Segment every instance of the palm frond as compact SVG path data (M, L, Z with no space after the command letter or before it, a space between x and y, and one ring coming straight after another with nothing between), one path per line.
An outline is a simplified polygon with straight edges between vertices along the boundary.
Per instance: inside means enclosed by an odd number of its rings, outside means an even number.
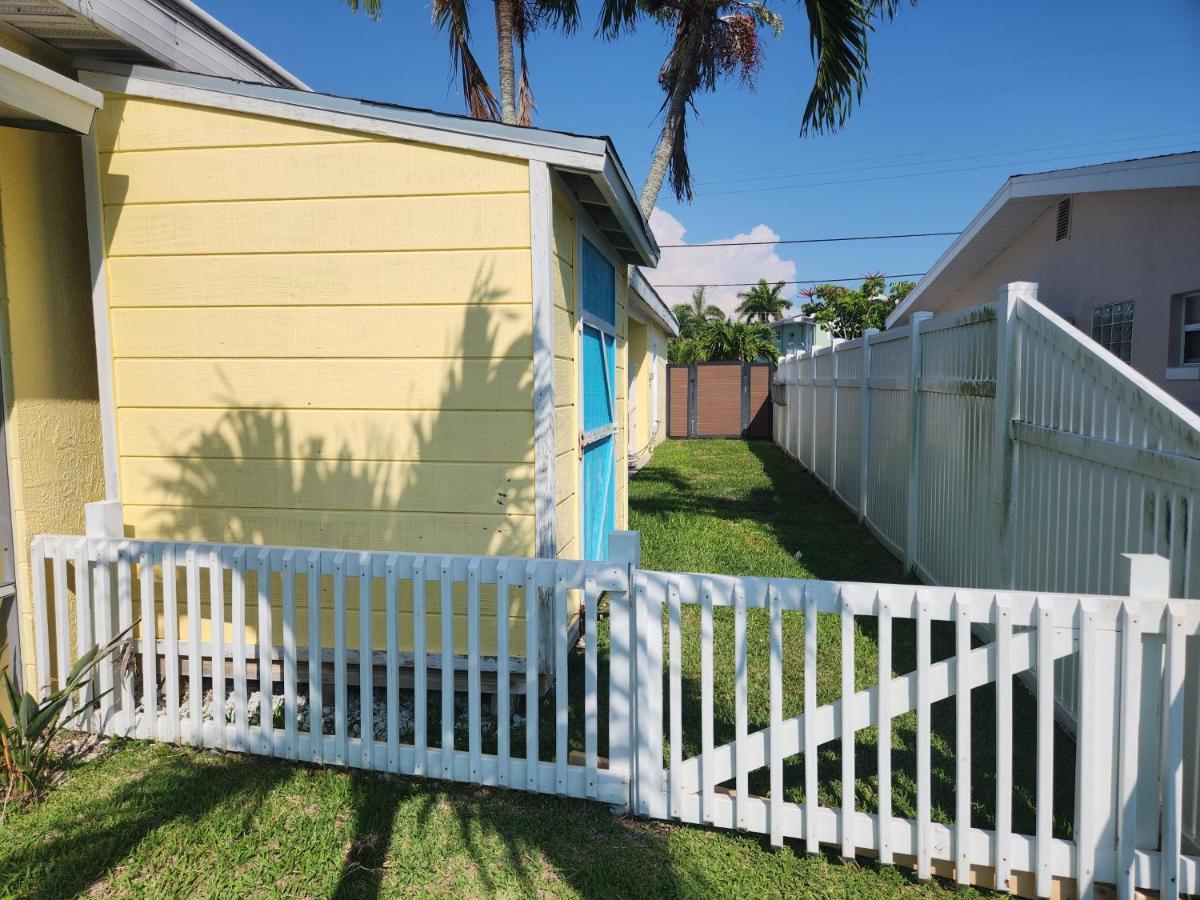
M815 80L802 119L801 134L837 129L844 124L854 103L861 99L868 69L867 39L870 28L870 12L861 0L804 0L810 26L810 48L816 64Z
M473 118L497 121L500 117L499 104L482 70L470 49L470 26L467 0L434 0L432 10L434 24L448 34L451 62L452 79L456 75L461 79L462 91L469 113Z
M642 10L642 4L637 0L604 0L601 9L596 30L597 34L609 39L614 39L618 37L624 32L630 32L634 30Z
M345 0L348 7L354 12L363 12L372 20L377 21L382 18L382 0Z

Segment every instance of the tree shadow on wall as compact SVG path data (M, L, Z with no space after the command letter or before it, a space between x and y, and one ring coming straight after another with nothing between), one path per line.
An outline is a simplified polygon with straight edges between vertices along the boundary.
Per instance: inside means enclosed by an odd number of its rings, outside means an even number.
M361 392L387 395L388 407L324 410L311 406L311 398L298 395L285 398L272 408L252 408L239 402L240 385L225 375L224 411L211 429L196 433L186 448L163 448L177 471L151 480L151 493L158 501L153 530L160 537L251 544L277 544L418 552L480 552L527 555L533 542L532 514L534 501L532 392L529 338L521 336L501 348L498 335L519 309L495 304L503 292L491 286L491 272L478 274L458 333L449 337L442 357L456 360L434 400L418 382ZM352 407L360 393L355 385L347 383L341 407ZM442 362L431 358L422 379L434 378ZM403 356L404 335L397 335L397 356ZM324 360L313 360L314 374L322 371Z

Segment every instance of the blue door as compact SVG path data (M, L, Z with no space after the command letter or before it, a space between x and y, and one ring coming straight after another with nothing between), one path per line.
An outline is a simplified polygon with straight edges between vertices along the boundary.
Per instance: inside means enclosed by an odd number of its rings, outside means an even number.
M582 370L582 411L580 443L582 450L582 510L584 559L608 559L608 537L615 523L616 404L615 354L616 336L615 269L588 240L583 238L580 269L582 322L581 350Z

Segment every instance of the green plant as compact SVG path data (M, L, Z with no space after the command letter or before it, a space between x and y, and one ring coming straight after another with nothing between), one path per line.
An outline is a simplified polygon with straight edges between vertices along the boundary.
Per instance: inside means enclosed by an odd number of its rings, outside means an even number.
M51 774L51 749L55 738L62 729L88 711L102 698L103 694L95 696L92 702L67 709L73 697L82 697L91 685L96 667L118 647L132 631L133 625L102 646L93 646L78 659L57 690L48 692L40 701L27 691L22 696L6 667L0 671L0 684L11 705L11 721L0 712L0 778L5 784L4 808L13 800L21 801L35 798L49 786Z
M782 318L791 305L791 301L783 296L784 282L769 284L765 278L760 278L756 284L748 290L737 295L742 301L735 311L745 321L767 323Z
M778 358L778 351L771 328L765 324L725 320L710 322L703 329L695 340L703 361L740 361L745 362L768 361L775 362Z
M802 305L802 313L810 316L833 337L850 340L861 336L866 328L886 329L886 318L916 285L911 281L901 281L886 285L886 276L880 273L871 273L864 276L863 284L857 290L835 284L822 284L799 292L810 301Z

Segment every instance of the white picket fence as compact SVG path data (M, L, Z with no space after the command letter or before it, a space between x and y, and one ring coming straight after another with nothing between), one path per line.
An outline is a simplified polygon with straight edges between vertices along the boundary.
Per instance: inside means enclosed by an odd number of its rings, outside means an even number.
M87 724L106 733L599 800L647 815L803 840L810 851L825 843L938 875L1048 897L1057 878L1075 879L1086 898L1096 881L1118 884L1121 896L1152 888L1169 897L1200 889L1200 860L1182 854L1183 767L1187 741L1182 702L1185 642L1200 636L1200 605L1167 600L1167 561L1141 555L1122 562L1127 596L1087 596L666 573L641 570L637 534L613 534L613 562L423 555L60 536L38 537L33 546L38 685L51 687L83 649L129 629L127 666L110 659L98 672L98 708ZM1075 808L1069 838L1055 833L1055 745L1051 663L1077 652L1083 674L1074 757ZM934 705L952 697L954 706L954 813L935 819ZM839 697L818 705L820 617L837 616L840 646ZM996 751L996 787L988 798L972 788L972 736L983 727ZM1013 753L1036 746L1032 833L1014 828L1014 805L1027 802ZM840 742L840 804L821 806L817 758L829 742ZM735 686L734 740L718 746L718 666L728 666ZM855 740L865 728L877 732L875 792L857 790ZM866 624L878 635L876 677L863 689L853 637ZM685 658L699 650L698 736L685 726L685 685ZM551 616L554 663L546 699L539 692L539 618ZM1015 715L1013 675L1037 671L1036 715ZM247 694L253 684L282 698L281 722L252 715ZM751 732L750 682L769 679L770 709L765 726ZM894 756L892 734L908 713L915 713L914 759ZM465 590L467 654L455 655L455 586ZM513 610L524 616L529 654L515 657L507 651ZM916 784L915 816L894 815L892 787ZM221 699L232 685L232 714L204 715L205 680ZM486 727L484 672L495 673L495 734ZM751 640L769 638L768 672L751 671ZM995 720L983 721L971 710L989 684L995 696ZM413 736L403 740L401 692L412 690ZM571 596L583 599L583 647L577 649ZM606 599L609 653L600 654L598 609ZM714 621L732 615L732 649L715 635ZM455 729L456 695L467 700L466 740ZM380 677L387 697L379 727L371 718ZM525 675L520 718L509 685L513 674ZM441 645L433 654L401 651L436 635ZM321 629L323 593L332 593L332 628ZM786 763L802 753L803 777L788 783ZM481 636L494 628L496 656L481 653ZM481 612L484 589L501 599L491 616ZM553 713L543 747L538 703ZM802 653L785 654L786 636L802 635ZM752 791L751 774L764 768L770 783ZM902 646L915 647L911 672L902 669ZM516 728L524 728L523 756L511 751ZM332 702L332 728L313 712ZM971 636L980 624L993 629L986 644ZM441 725L428 740L430 717L437 710ZM935 649L952 633L952 651Z
M1018 283L1004 286L995 303L933 318L917 312L909 325L811 352L794 352L781 359L775 381L774 440L849 506L875 535L927 583L1041 591L1111 593L1119 589L1121 553L1158 553L1172 561L1169 597L1200 599L1200 418L1037 301L1037 285ZM1185 832L1193 843L1200 839L1200 649L1194 641L1188 649L1186 719L1193 750L1187 769ZM1078 709L1079 669L1071 656L1056 662L1056 701L1062 721L1072 726Z

